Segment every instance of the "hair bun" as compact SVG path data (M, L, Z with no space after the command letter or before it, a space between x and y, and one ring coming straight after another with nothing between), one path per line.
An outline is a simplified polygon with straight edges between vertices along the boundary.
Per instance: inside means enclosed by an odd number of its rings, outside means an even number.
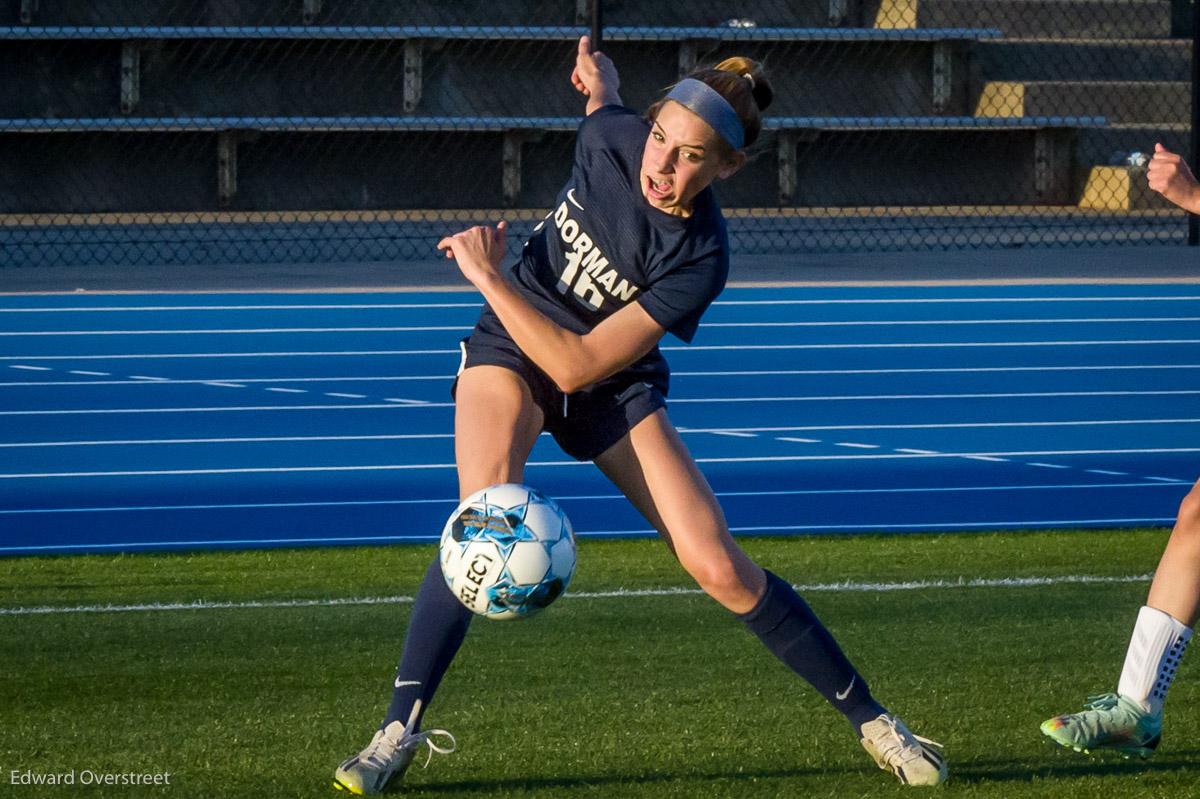
M752 83L752 95L760 111L765 110L771 103L774 97L774 93L769 83L764 79L755 79L751 76L746 77L751 77Z
M746 79L751 89L751 94L757 107L761 111L766 109L772 102L774 93L760 63L746 57L737 56L725 59L715 66L716 70L732 73Z

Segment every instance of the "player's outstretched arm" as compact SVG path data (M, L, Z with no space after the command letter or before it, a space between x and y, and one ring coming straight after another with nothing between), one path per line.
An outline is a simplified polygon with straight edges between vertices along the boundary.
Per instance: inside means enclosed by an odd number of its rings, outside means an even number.
M572 393L625 368L650 351L666 332L637 302L631 303L603 321L587 334L577 334L560 326L536 309L509 281L498 267L505 254L506 226L503 221L495 228L477 226L439 241L438 248L456 261L461 272L481 293L519 347L566 393Z
M603 52L590 52L590 37L585 35L579 39L576 57L576 63L571 76L572 83L579 92L587 97L586 114L590 114L603 106L613 104L623 104L618 92L620 83L618 73L612 61Z
M1171 202L1192 213L1200 213L1200 186L1183 157L1166 149L1161 143L1156 143L1155 152L1149 164L1147 175L1149 188L1160 193Z

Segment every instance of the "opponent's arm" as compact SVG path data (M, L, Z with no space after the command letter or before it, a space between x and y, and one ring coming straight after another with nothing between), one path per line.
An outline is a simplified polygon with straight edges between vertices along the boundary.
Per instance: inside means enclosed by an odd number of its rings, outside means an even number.
M560 326L542 314L521 295L497 267L505 254L505 225L502 221L496 228L476 227L444 239L437 246L456 260L464 276L478 288L521 350L550 377L563 392L572 393L625 368L650 351L666 332L638 303L631 303L615 313L586 334L577 334Z
M1154 154L1149 164L1147 172L1148 184L1151 189L1160 193L1171 202L1192 213L1200 213L1200 186L1182 156L1168 150L1160 144L1156 144Z
M599 52L590 53L590 37L585 35L579 40L575 67L571 76L571 80L576 89L587 97L586 114L590 114L603 106L612 104L621 105L622 101L618 93L620 83L617 71L611 59Z

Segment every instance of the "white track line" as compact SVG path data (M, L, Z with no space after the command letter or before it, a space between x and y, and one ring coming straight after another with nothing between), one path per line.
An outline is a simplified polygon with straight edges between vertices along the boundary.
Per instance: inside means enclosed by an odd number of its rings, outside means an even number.
M821 299L791 299L749 300L730 298L733 293L747 290L733 286L723 299L714 302L714 306L735 307L810 305L912 305L1107 302L1160 302L1200 300L1200 296L1183 295L1121 296L1067 296L926 298L922 297L903 298ZM24 308L0 308L0 313L106 313L183 311L247 311L252 310L275 311L319 310L470 309L481 308L481 301L471 302L324 304L183 305L129 306L79 306Z
M1200 418L1183 418L1177 419L1084 420L1080 421L1038 421L982 422L903 424L853 425L819 425L772 427L703 428L679 427L679 433L690 434L725 432L768 433L814 431L834 431L960 429L1022 427L1064 427L1154 424L1191 424L1200 423ZM800 439L804 443L817 443L811 439Z
M0 361L78 361L101 360L156 359L232 358L332 357L336 358L377 356L452 355L457 358L462 353L457 349L424 349L420 350L320 351L238 352L196 353L136 353L73 355L40 355L0 356Z
M764 433L808 431L831 431L971 429L982 428L1103 426L1165 424L1198 424L1200 419L1152 419L1148 420L1110 420L1088 421L950 423L940 424L856 425L841 425L721 429L709 428L678 428L682 435L716 434L744 438L752 438ZM413 433L398 434L327 436L230 437L219 438L135 439L16 442L0 442L0 448L22 448L88 446L177 445L244 443L321 442L453 439L453 433ZM777 440L796 443L821 443L819 439L779 436ZM896 450L913 452L916 450Z
M797 300L753 300L731 299L733 294L746 289L733 287L723 300L714 301L714 306L735 307L814 305L981 305L1032 304L1036 302L1182 302L1200 300L1200 296L1189 295L1055 296L983 296L979 298L869 298L848 300L832 299ZM440 310L447 308L463 308L474 310L482 305L481 301L469 302L363 302L356 304L303 305L159 305L137 306L79 306L24 308L0 308L0 313L140 313L174 311L191 312L204 311L349 311Z
M950 320L818 320L767 322L710 322L705 324L705 329L777 328L966 326L982 325L1081 324L1189 323L1200 322L1200 317L1122 317L1106 318L1091 318L954 319ZM268 328L208 328L30 331L0 331L0 337L129 336L214 335L258 335L376 333L467 332L473 329L468 324L447 326L379 326Z
M240 406L218 407L160 408L88 409L56 410L0 411L0 416L45 416L166 413L206 413L268 411L372 409L412 407L429 408L442 408L453 407L453 402L436 403L413 400L403 400L404 405L398 404L394 401L384 404L365 403L361 404L340 404L277 406Z
M1200 369L1200 364L1139 364L1135 365L1112 365L1078 366L1073 365L1051 366L960 367L868 369L782 370L733 370L711 371L672 371L672 377L755 376L798 376L843 375L910 374L956 374L1030 372L1056 372L1152 370L1178 370ZM31 385L46 385L50 383L31 383Z
M1046 318L915 320L874 320L800 321L766 322L706 322L704 328L793 328L816 327L883 327L906 326L960 326L983 325L1068 324L1149 323L1153 322L1176 323L1187 323L1200 322L1200 317L1115 317L1111 318Z
M1200 364L1163 364L1153 365L1011 367L968 367L818 370L740 370L672 372L672 378L828 376L915 374L1036 373L1185 370L1200 370ZM102 380L24 381L0 382L0 387L72 387L134 385L150 380L165 385L191 385L215 382L259 384L366 382L449 381L452 376L448 373L427 375L243 378L239 377L179 379L131 376L127 379ZM9 369L24 369L34 371L56 371L51 367L34 367L22 365L9 365ZM109 377L111 373L88 372L71 370L69 374Z
M874 401L968 399L1058 398L1097 397L1189 396L1200 394L1200 390L1165 390L1159 391L1053 392L937 394L857 395L823 396L692 398L679 398L671 400L672 404L713 404L752 403ZM390 407L407 407L438 408L453 407L454 402L430 402L414 400L391 400L411 405L378 404L374 403L279 406L248 406L206 407L24 410L0 411L0 416L52 416L169 413L218 413L227 412L337 410L352 409L360 410ZM210 383L209 385L236 387L232 384Z
M358 597L306 600L214 602L202 600L180 603L152 603L121 605L106 605L48 606L0 608L0 616L69 615L103 613L194 611L205 610L281 609L318 607L327 608L351 606L412 604L416 598L410 596ZM960 578L956 580L929 580L865 583L848 581L835 583L802 584L793 586L799 593L848 593L852 592L883 593L918 590L952 590L978 588L1035 588L1067 584L1084 585L1104 585L1149 582L1153 574L1118 576L1067 575L1061 576L998 578ZM563 598L572 600L627 599L652 597L701 596L705 593L699 589L675 587L591 592L567 592Z
M788 299L754 300L728 299L718 300L712 305L735 307L739 306L806 305L886 305L897 304L928 305L965 303L986 304L1100 302L1184 301L1200 300L1199 296L1173 295L1156 296L1113 296L1019 297L1000 297L924 298L920 297L902 298L822 299Z
M60 331L6 331L0 332L0 337L116 336L185 335L238 335L261 334L314 334L337 333L375 333L450 332L470 333L472 326L457 325L455 326L401 326L379 327L345 327L212 329L86 330Z
M251 509L352 507L424 505L432 504L452 508L457 504L457 499L448 497L399 500L335 500L325 501L123 506L14 509L0 509L0 516L40 515L63 513L106 513ZM869 488L857 489L809 489L762 491L738 491L716 492L720 499L879 494L896 494L1080 490L1136 488L1164 488L1169 486L1163 482L1125 482L1117 483L1004 485L979 486ZM622 494L598 494L597 495L557 496L557 500L565 502L594 501L609 501L628 502ZM1126 472L1086 470L1093 473L1111 476L1129 476ZM1186 485L1184 481L1170 480L1171 487Z
M0 308L0 313L71 313L112 312L237 311L258 310L273 311L318 310L386 310L407 309L411 310L430 309L481 309L482 302L461 303L407 303L345 304L231 305L163 306L100 306L92 307L84 306L29 308Z
M1156 391L1087 391L972 393L859 395L776 396L740 397L677 398L670 401L674 404L730 403L745 402L757 403L774 402L847 401L882 400L959 399L995 399L1116 396L1167 396L1200 394L1200 390L1160 390Z
M372 376L352 377L342 376L320 377L242 378L214 378L176 379L157 377L143 377L131 376L127 379L101 380L39 381L0 382L0 387L76 387L101 386L139 385L146 381L152 381L164 385L200 385L214 383L271 384L313 383L442 381L449 382L453 376L448 372L434 375ZM111 376L111 373L85 373L96 376ZM38 367L38 371L55 371L49 367ZM19 369L27 367L9 365L9 369ZM70 372L75 375L81 372Z
M80 446L181 445L213 444L320 442L385 441L445 439L453 439L453 433L414 433L408 434L355 435L339 436L297 436L156 439L92 440L0 443L0 448L71 447Z
M1200 448L1149 448L1145 449L1110 449L997 452L940 452L921 450L897 449L898 454L761 456L757 457L701 457L695 459L697 463L762 463L893 460L965 458L986 459L1038 456L1138 454L1175 454L1200 452ZM441 463L320 466L257 467L163 470L130 470L99 472L22 473L0 474L0 479L33 479L56 478L180 476L247 474L394 471L445 469L456 469L454 462ZM572 460L531 461L526 464L527 468L555 468L589 466L591 463Z
M1163 339L1159 340L1072 340L993 342L936 342L829 344L797 344L763 345L750 344L665 346L660 348L664 352L696 353L706 351L761 351L851 349L890 349L1036 347L1049 347L1200 344L1200 339ZM142 359L242 358L305 357L364 357L375 356L460 355L458 349L423 349L412 350L306 351L289 351L197 353L129 353L94 355L28 355L0 356L0 361L62 361Z
M752 344L667 346L660 349L665 352L685 352L733 350L737 351L758 350L764 351L844 349L886 349L897 348L912 349L935 348L984 348L1007 347L1049 347L1149 345L1200 344L1200 339L1164 339L1160 340L1070 340L991 342L919 342L873 343L787 344L770 345Z

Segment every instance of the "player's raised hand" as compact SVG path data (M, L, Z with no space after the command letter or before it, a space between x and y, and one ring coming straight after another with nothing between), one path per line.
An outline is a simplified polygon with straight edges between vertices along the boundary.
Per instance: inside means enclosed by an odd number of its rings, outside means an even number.
M1149 163L1147 173L1148 184L1151 189L1161 194L1171 202L1193 213L1200 213L1200 186L1183 157L1170 151L1160 143L1156 143L1155 152Z
M590 52L590 36L584 35L579 40L577 49L575 66L571 75L571 82L579 92L589 98L588 113L605 104L620 102L618 90L620 83L618 74L614 64L607 56L600 52Z
M486 226L476 226L444 238L437 245L437 249L445 251L446 257L455 259L464 276L473 284L478 285L479 281L497 275L499 266L506 254L507 229L506 222L502 221L494 228Z

